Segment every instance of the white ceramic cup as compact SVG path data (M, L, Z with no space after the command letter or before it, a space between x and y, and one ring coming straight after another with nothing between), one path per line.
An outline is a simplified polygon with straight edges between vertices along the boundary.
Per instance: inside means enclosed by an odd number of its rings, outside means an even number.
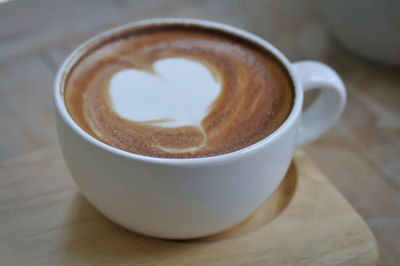
M112 29L91 39L73 51L60 68L56 77L54 87L54 98L57 111L57 126L59 138L66 164L82 193L101 213L122 226L148 236L172 239L183 239L201 237L219 232L238 224L250 215L267 200L276 189L282 180L292 159L295 148L315 140L332 126L341 114L345 105L346 97L345 88L341 79L331 68L319 62L307 61L292 63L277 49L265 40L250 33L236 28L218 23L191 19L156 19L137 22ZM63 93L66 74L81 55L103 38L139 25L164 24L170 23L193 24L230 33L252 41L262 46L276 57L287 70L294 85L295 93L294 105L290 114L284 123L273 133L257 143L237 151L212 157L185 159L168 159L143 156L120 150L99 141L88 134L73 121L66 109ZM309 108L302 113L303 93L313 89L321 90L319 96Z

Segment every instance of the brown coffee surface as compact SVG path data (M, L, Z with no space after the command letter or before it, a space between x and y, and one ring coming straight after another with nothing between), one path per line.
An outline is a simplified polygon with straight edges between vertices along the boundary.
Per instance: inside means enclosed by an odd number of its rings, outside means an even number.
M85 131L95 138L111 146L132 153L155 157L172 158L189 158L213 156L232 152L254 144L274 132L286 119L291 111L294 100L293 84L285 69L274 56L260 46L240 37L223 32L194 26L175 25L149 26L131 29L103 40L90 49L73 66L65 79L64 94L66 107L73 120ZM109 86L111 78L120 71L131 68L152 72L153 63L160 59L177 57L188 58L203 63L222 84L222 89L218 97L211 105L208 113L201 123L202 128L191 126L172 128L156 126L151 123L133 121L122 118L114 111L110 99ZM187 148L195 148L189 152Z

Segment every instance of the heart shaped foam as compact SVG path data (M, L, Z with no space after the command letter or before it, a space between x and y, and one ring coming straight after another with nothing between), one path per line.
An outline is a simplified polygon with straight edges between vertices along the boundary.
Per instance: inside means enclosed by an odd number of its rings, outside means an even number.
M109 88L112 105L116 113L123 118L136 122L145 122L159 126L172 128L186 126L198 126L202 131L201 122L208 113L210 106L218 96L221 90L221 84L215 78L207 67L199 62L183 58L168 58L156 61L153 66L155 74L135 69L129 69L123 70L115 74L111 79Z

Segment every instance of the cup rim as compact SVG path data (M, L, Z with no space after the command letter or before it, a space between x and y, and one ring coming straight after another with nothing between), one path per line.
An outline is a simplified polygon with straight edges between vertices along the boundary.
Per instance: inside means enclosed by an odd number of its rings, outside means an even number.
M105 151L121 157L156 164L185 165L219 163L234 160L254 153L272 143L288 130L295 121L302 108L303 94L299 81L294 72L289 61L277 48L267 41L260 37L247 31L225 24L206 20L179 18L157 18L138 21L133 22L116 27L100 33L89 39L73 50L64 61L57 72L54 82L53 96L57 111L63 120L72 130L86 141ZM65 79L71 68L90 47L112 35L135 27L153 25L167 25L172 24L193 25L225 32L234 35L244 38L261 46L272 54L285 68L294 86L294 104L286 120L273 132L261 140L251 145L235 151L223 154L204 157L192 158L165 158L136 154L116 148L101 141L92 136L82 129L72 118L66 109L64 97L64 91Z

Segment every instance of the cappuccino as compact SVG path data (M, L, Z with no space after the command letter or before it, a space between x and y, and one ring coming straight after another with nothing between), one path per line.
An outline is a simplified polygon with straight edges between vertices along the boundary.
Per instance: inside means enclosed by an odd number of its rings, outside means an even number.
M213 156L231 152L250 146L271 134L285 121L291 111L294 100L294 91L292 82L286 70L276 58L264 48L241 37L218 30L209 29L199 26L178 24L136 27L122 32L116 33L100 41L81 56L66 76L64 93L65 105L71 117L82 129L95 138L113 147L136 154L166 158L189 158Z

